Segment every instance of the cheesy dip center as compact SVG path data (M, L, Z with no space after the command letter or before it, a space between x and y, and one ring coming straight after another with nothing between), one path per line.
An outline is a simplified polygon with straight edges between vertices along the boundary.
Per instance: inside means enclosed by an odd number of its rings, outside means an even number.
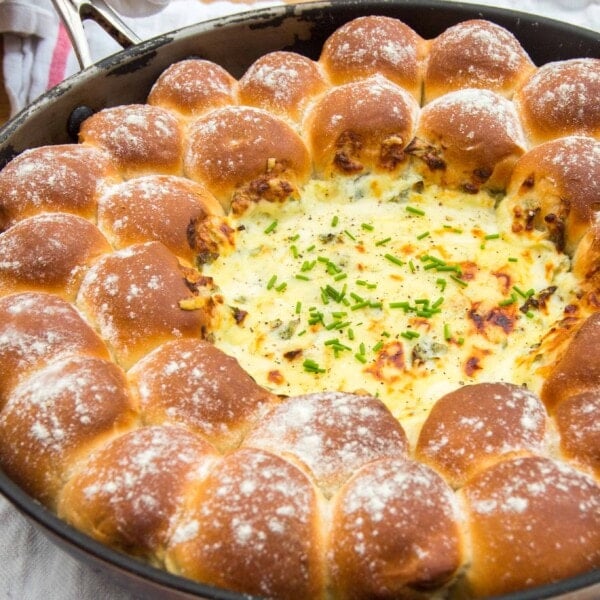
M294 395L322 390L365 392L380 397L402 423L421 423L436 399L463 384L487 381L505 381L523 384L538 392L539 385L529 359L552 324L559 320L576 287L568 258L537 232L516 235L511 232L509 215L503 213L502 202L486 193L469 194L423 185L416 177L395 178L368 176L311 181L303 190L300 199L279 204L262 201L239 217L230 217L230 226L236 230L235 247L202 269L217 284L219 305L213 331L215 345L236 359L263 386L281 395Z

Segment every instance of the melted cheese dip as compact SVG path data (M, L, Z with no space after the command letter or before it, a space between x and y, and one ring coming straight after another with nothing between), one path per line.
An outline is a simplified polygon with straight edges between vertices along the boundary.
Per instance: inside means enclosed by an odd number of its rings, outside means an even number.
M536 232L518 236L511 233L509 217L488 193L466 194L425 186L414 177L395 178L366 176L309 182L299 199L280 204L259 203L240 217L230 219L230 226L237 230L235 248L202 269L204 274L215 278L219 308L213 332L215 344L238 361L262 385L278 394L294 395L321 390L363 391L381 398L410 433L422 423L436 399L463 384L487 381L510 381L539 391L539 382L530 363L543 336L562 315L576 287L568 258Z

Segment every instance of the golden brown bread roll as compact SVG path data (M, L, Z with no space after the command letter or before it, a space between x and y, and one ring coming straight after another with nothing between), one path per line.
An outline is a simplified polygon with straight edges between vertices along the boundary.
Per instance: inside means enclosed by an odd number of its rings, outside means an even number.
M98 149L71 144L67 145L47 146L26 150L10 162L0 173L0 232L21 219L43 212L68 212L93 220L96 214L97 196L106 184L114 180L117 174L108 154Z
M450 91L466 88L484 88L511 97L515 89L535 70L535 66L515 36L504 28L489 21L481 19L472 19L457 24L447 29L431 41L427 57L424 78L424 104Z
M239 106L216 109L191 124L185 154L184 169L186 176L205 185L221 203L227 211L234 201L233 210L243 211L250 202L263 199L283 201L293 194L297 194L297 186L306 181L310 173L310 162L307 149L298 134L284 121L259 108ZM239 197L233 197L236 191Z
M244 445L259 448L286 456L292 456L308 468L326 496L330 496L355 471L363 465L379 458L404 457L408 450L408 444L404 430L381 401L371 396L350 394L338 392L323 392L288 398L264 417L245 439Z
M600 362L595 350L600 347L600 312L595 312L582 323L572 338L563 354L550 371L543 385L541 392L541 397L551 413L565 399L588 390L600 387Z
M181 177L165 175L149 175L133 179L108 189L98 200L98 225L106 234L115 248L122 248L138 243L153 241L161 242L174 254L192 265L199 250L194 247L194 238L190 239L190 228L213 215L223 216L222 207L205 187Z
M180 423L204 437L221 450L235 448L248 430L276 400L274 396L256 384L234 358L226 355L212 344L198 339L190 338L167 342L150 353L130 369L128 376L137 394L144 420L148 423Z
M523 122L524 130L528 138L535 144L564 136L577 135L587 135L595 137L600 136L600 107L597 100L600 95L600 58L578 58L547 63L536 70L515 94L515 101Z
M319 61L332 82L337 85L380 74L404 88L419 102L421 97L422 71L422 60L427 48L427 43L414 30L398 19L382 16L367 16L354 19L343 25L327 38L323 47Z
M194 117L215 108L235 103L237 86L236 80L220 66L208 60L192 58L179 61L171 65L161 74L152 87L147 100L148 104L165 108L175 111L186 117Z
M396 171L406 165L407 157L405 150L413 138L417 122L418 104L404 89L378 75L368 79L341 85L332 89L320 98L307 115L306 129L314 166L319 174L327 176L333 173L354 174L372 171Z
M517 161L511 176L505 201L513 219L513 231L524 232L534 228L547 232L548 237L561 249L572 255L581 239L594 222L600 206L600 141L584 136L570 136L544 143L530 150Z
M482 187L495 191L504 190L515 162L524 153L526 146L518 116L512 103L501 95L488 90L468 88L444 94L423 107L421 111L415 139L409 150L419 161L417 166L426 178L451 188L460 188L468 192L476 192Z
M80 283L85 271L100 255L110 252L112 248L94 224L83 218L67 213L42 213L18 222L0 235L0 295L31 290L53 293L71 301L75 298Z
M88 146L97 147L106 151L112 158L124 178L151 173L180 175L182 167L183 137L182 128L173 113L161 107L139 104L134 104L104 109L86 119L82 124L79 133L79 141Z
M463 386L439 399L433 407L421 430L416 449L416 457L442 474L447 482L456 487L460 487L477 472L500 459L516 455L543 452L547 416L543 404L535 394L514 384L500 383L482 383Z
M560 449L566 457L584 466L592 469L598 477L600 473L600 421L597 417L600 413L600 389L593 389L570 397L561 402L555 410L554 418L561 442Z
M0 436L5 442L0 447L0 463L4 471L25 490L38 500L54 508L57 495L78 462L86 459L91 449L137 425L137 412L129 394L125 375L113 362L92 356L78 355L55 361L37 371L12 390L0 415Z
M310 479L300 470L277 455L250 448L243 448L226 456L215 467L200 487L197 495L189 499L171 538L166 558L167 565L175 572L199 581L262 597L295 600L299 598L324 598L323 533L320 511L320 499Z
M107 342L119 363L127 369L144 355L165 341L182 337L201 337L208 318L204 310L185 310L180 307L180 302L194 297L176 258L159 241L134 245L101 258L86 274L81 286L77 303Z
M469 590L477 597L504 594L552 582L600 567L600 487L591 477L565 465L545 457L526 457L501 462L479 474L460 491L468 513L467 523L471 541L471 563L466 573Z
M266 54L255 61L247 70L239 81L239 99L242 104L258 107L280 116L286 117L295 122L301 121L307 104L326 89L328 85L317 63L304 56L292 52L278 51Z
M155 561L162 556L184 497L200 483L218 456L210 444L183 427L165 425L139 428L124 434L96 450L67 483L58 499L58 514L68 522L92 537L128 553Z
M440 476L426 466L410 460L387 458L370 463L358 470L333 499L330 544L332 582L337 597L345 599L391 598L425 598L430 587L441 588L453 579L463 562L463 547L458 504L452 491Z
M51 360L56 360L75 355L87 355L107 359L108 351L102 340L84 320L76 309L68 302L54 295L45 293L26 292L0 297L0 410L4 405L12 389L30 373L42 367Z

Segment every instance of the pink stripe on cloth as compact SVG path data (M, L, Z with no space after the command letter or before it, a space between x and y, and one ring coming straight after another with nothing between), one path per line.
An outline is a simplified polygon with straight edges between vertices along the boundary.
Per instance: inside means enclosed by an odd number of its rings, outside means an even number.
M72 50L72 46L66 29L62 22L59 23L57 38L50 65L47 89L52 88L64 80L65 76L65 71L68 57Z

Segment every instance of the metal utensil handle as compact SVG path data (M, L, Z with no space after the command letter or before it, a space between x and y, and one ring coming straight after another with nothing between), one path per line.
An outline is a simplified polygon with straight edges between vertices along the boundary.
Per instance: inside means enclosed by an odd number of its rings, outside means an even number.
M54 6L66 28L74 49L75 54L82 69L92 65L93 61L91 57L89 45L82 22L87 19L95 21L101 27L118 43L125 49L142 41L122 20L116 12L103 0L88 1L84 0L52 0Z

